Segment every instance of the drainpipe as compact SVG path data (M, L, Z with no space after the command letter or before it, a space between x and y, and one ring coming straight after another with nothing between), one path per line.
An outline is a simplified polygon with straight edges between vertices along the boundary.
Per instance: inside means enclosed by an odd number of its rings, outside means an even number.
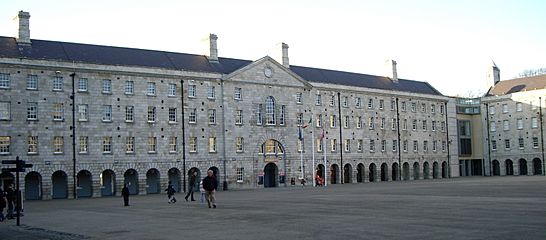
M486 113L486 125L487 137L488 155L489 167L490 173L489 171L489 176L493 176L493 172L491 162L491 144L490 131L489 112L489 104L487 103L485 103ZM485 174L485 166L483 166L484 172L484 176Z
M225 175L227 174L226 167L226 137L225 116L224 95L224 80L220 78L221 84L221 100L222 116L222 146L223 152L222 150L223 157L222 161L223 167L223 191L228 190L227 176Z
M542 168L542 175L545 175L545 171L546 163L545 158L544 139L544 123L543 119L544 117L542 111L542 97L539 97L539 108L540 122L541 138L541 142L542 160L543 165Z
M398 150L398 156L399 168L399 172L401 173L401 138L400 127L400 123L399 104L399 98L396 98L396 110L397 126L397 130ZM399 175L400 176L401 174L400 173Z
M76 73L74 72L70 74L72 85L72 92L70 97L72 102L72 151L73 171L73 198L77 200L76 184L77 180L76 173L76 142L75 119L75 77Z
M182 123L182 150L183 170L183 191L186 192L186 160L185 145L186 147L185 140L185 117L184 98L184 81L180 79L181 87L181 103Z
M446 131L447 150L448 166L448 178L452 177L451 176L451 169L450 158L451 160L450 151L450 142L451 142L449 138L449 130L448 117L448 113L447 102L444 103L445 115L445 121L446 127L445 125Z
M344 174L343 157L343 153L344 149L343 148L342 127L341 107L340 94L340 92L337 92L338 104L338 115L339 129L340 143L339 141L340 149L340 154L341 162L340 160L341 167L340 165L341 171L340 169L341 174L340 179L341 184L345 183L344 182Z

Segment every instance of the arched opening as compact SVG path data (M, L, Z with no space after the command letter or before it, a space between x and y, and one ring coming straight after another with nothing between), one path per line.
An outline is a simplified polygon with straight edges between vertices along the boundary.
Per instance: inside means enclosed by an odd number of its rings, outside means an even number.
M128 169L124 174L124 184L127 184L129 191L130 194L132 195L136 195L140 192L139 191L138 173L136 170L132 169Z
M527 162L525 159L520 159L519 162L519 175L528 175Z
M323 185L325 180L324 178L325 170L324 165L320 164L318 164L316 170L316 178L315 180L317 185Z
M146 193L149 194L156 194L160 193L160 174L158 170L154 168L150 169L149 169L146 174Z
M368 178L369 182L375 182L376 180L376 175L377 177L376 171L376 167L375 163L371 163L369 166L369 177L368 175L369 179Z
M442 162L442 166L441 173L442 178L448 178L448 167L447 162L443 161L445 162Z
M430 179L430 166L428 162L424 162L423 167L423 178L426 179Z
M81 170L77 175L77 197L80 198L87 198L92 197L92 181L91 174L89 171L85 170Z
M267 163L264 169L264 187L268 188L269 187L277 187L278 177L278 168L276 164L274 163Z
M33 171L28 173L25 177L25 200L38 200L42 199L42 178L40 174L37 172Z
M440 177L440 171L438 162L433 162L433 179L436 179Z
M398 162L397 164L396 162L392 164L392 170L391 168L392 176L392 181L396 181L400 180L400 174L399 176L400 170L399 172L399 167Z
M413 165L413 179L416 180L420 179L420 167L418 162L415 162Z
M352 183L352 166L349 164L345 164L344 169L344 183Z
M388 181L388 165L385 163L384 162L381 166L381 181Z
M61 171L57 171L52 174L52 198L55 199L60 199L67 198L68 196L68 189L67 176L65 172Z
M505 162L505 165L506 175L514 175L513 166L513 161L509 159L508 158Z
M105 197L106 196L114 196L115 194L115 174L112 170L108 169L103 171L100 175L101 195L101 196Z
M541 175L542 173L542 163L540 159L539 158L535 158L534 160L533 158L533 174L536 175Z
M218 189L222 189L222 187L220 183L221 183L220 180L220 173L219 169L215 166L210 167L207 171L210 170L214 171L213 172L213 175L217 182ZM196 190L198 189L200 188L196 188ZM197 181L196 181L197 183L199 182Z
M364 182L365 167L364 164L360 163L357 166L357 182L360 183Z
M172 185L176 192L180 192L181 190L181 175L179 169L175 168L172 168L168 170L168 181L170 181Z
M410 168L409 163L405 162L402 167L403 168L402 173L402 179L405 180L410 180Z
M188 186L187 186L189 191L190 187L193 191L194 192L199 192L200 190L199 185L202 178L202 176L201 172L198 168L194 167L193 167L189 169L187 175L188 177L187 182ZM194 185L192 187L190 179L196 172L197 174L195 177ZM213 176L214 174L214 169L213 171ZM218 179L217 180L218 182Z
M493 171L492 175L495 176L500 176L500 164L498 160L493 160L492 163Z
M332 164L330 168L330 178L331 184L337 184L338 182L339 170L339 166L336 164Z
M15 183L15 178L13 174L9 172L0 172L0 185L4 190L8 188L8 186L9 186Z

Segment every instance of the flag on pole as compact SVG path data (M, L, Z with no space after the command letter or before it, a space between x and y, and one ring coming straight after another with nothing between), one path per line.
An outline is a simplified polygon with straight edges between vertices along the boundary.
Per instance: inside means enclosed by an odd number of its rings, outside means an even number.
M303 135L302 128L300 127L298 127L298 138L300 141L303 140Z
M323 140L325 136L325 131L323 127L320 135L320 140Z
M312 120L312 116L311 116L308 122L309 123L304 123L302 127L303 128L307 128L310 124L311 126Z

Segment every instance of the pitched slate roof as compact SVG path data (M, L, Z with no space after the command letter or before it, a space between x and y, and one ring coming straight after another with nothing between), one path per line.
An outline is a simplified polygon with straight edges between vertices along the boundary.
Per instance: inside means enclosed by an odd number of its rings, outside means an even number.
M217 63L209 62L206 56L202 55L138 49L63 42L40 40L32 40L31 47L19 48L14 37L0 37L0 57L51 60L100 64L104 65L131 66L145 67L215 73L228 74L251 63L253 61L228 58L220 58ZM428 83L410 80L400 79L398 83L394 83L388 78L379 76L299 66L289 66L292 71L308 81L313 82L344 85L416 93L435 95L443 95Z
M499 82L491 88L489 90L486 95L489 96L510 94L513 93L529 91L542 89L546 89L546 75L539 75L537 76L527 77L501 81Z

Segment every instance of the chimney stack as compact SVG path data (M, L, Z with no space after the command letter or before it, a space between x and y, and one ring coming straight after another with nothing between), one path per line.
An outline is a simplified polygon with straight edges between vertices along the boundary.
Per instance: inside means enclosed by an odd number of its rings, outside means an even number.
M490 67L487 74L487 78L488 84L494 83L493 84L493 86L500 82L500 70L494 62L492 62L492 66L490 66Z
M217 39L218 39L217 35L211 33L209 36L209 53L208 57L209 61L214 62L218 62L218 56Z
M390 78L394 83L398 83L397 70L396 64L397 66L397 64L395 60L386 60L385 64L386 66L386 77Z
M30 37L29 20L30 16L29 12L19 11L17 18L18 18L19 22L18 36L16 40L18 44L30 45L31 43Z
M285 43L283 43L285 42L281 43L282 51L282 64L284 67L288 68L290 67L288 54L288 50L289 46Z

